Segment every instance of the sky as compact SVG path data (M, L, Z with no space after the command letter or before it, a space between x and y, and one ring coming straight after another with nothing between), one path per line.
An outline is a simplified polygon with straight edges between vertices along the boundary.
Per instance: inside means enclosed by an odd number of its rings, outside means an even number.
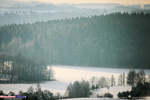
M73 3L112 3L127 4L150 4L150 0L16 0L19 1L33 1L46 2L50 2L55 4L66 3L72 4Z

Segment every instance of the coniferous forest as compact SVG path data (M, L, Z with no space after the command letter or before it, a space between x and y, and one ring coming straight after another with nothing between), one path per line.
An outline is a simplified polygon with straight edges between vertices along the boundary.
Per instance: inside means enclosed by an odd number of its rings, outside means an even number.
M108 67L117 68L142 68L149 69L150 67L150 34L150 14L138 13L134 13L130 14L126 13L111 13L113 14L88 17L79 17L70 19L54 20L49 21L45 22L37 22L30 24L29 23L25 24L15 24L7 25L0 27L0 50L1 54L5 54L14 55L20 53L24 56L31 58L36 58L47 59L48 63L54 65L65 65L88 66Z

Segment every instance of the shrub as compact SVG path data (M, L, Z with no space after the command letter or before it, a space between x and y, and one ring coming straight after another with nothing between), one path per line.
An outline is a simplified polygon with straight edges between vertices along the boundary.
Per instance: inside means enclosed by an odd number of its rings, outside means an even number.
M122 93L119 92L117 95L119 98L122 98Z
M3 91L1 89L0 91L0 95L4 95Z
M105 92L104 97L113 98L113 95L110 93L106 93Z

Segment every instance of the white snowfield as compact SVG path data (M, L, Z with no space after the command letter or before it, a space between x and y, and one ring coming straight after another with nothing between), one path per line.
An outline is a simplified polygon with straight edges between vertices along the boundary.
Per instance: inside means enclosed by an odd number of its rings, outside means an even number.
M61 100L116 100L118 99L106 98L72 98L68 99L58 99Z
M61 100L128 100L126 99L119 99L107 98L71 98L69 99L58 99ZM147 97L143 99L133 99L136 100L150 100L150 97ZM130 99L129 98L129 100L130 100Z
M64 95L65 92L67 87L71 81L72 83L77 80L79 80L80 82L81 79L88 80L93 76L100 78L102 76L110 78L112 74L113 75L114 75L116 83L117 85L118 80L118 76L122 73L128 74L126 73L128 73L130 69L126 69L112 68L105 68L87 67L69 66L53 65L52 67L54 71L54 77L55 77L57 81L49 81L41 83L40 84L42 90L48 90L55 94L55 93L59 92L62 95ZM3 90L5 94L6 93L9 93L11 91L15 92L17 95L20 90L23 90L21 91L26 92L29 87L32 86L35 88L36 87L36 83L32 84L0 84L0 90ZM110 87L109 92L113 95L116 100L117 96L117 93L120 92L129 90L130 92L131 88L130 86L123 86L125 87L120 86L116 86L114 87ZM98 89L97 91L93 91L94 95L93 94L94 98L97 94L99 95L103 95L103 94L108 92L109 91L105 88L101 88L103 89ZM150 74L150 70L145 70L146 75L148 75ZM94 100L104 100L102 99L97 99L97 98ZM86 99L90 100L91 98L90 99L86 98ZM140 70L135 70L138 71Z
M110 92L113 96L113 98L117 99L118 98L117 95L119 92L128 91L126 90L130 91L131 90L131 86L117 86L113 87L110 87L109 89L109 94ZM98 96L96 95L103 96L106 92L107 94L108 90L107 88L100 88L102 89L95 90L92 92L94 97Z

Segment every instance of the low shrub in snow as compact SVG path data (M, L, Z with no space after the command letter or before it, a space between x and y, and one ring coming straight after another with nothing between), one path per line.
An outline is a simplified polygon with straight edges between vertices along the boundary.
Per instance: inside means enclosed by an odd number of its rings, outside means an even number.
M104 97L113 98L113 95L110 93L106 93L105 92Z

